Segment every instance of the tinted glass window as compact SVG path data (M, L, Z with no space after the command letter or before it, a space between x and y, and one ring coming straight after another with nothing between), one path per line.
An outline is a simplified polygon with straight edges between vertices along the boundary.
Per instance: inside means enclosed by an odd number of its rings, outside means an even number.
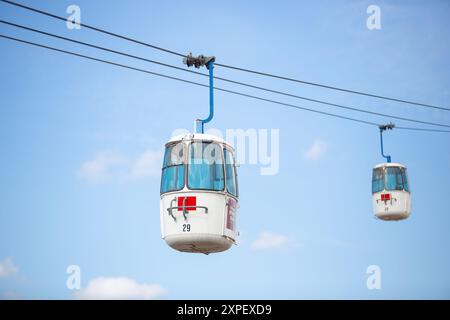
M192 142L189 151L188 176L188 188L193 189L210 190L219 191L224 190L225 185L223 164L222 149L218 144L209 142Z
M403 184L404 190L409 192L409 185L406 172L406 168L401 168L402 172L403 180Z
M382 191L384 188L384 172L383 168L377 168L373 170L372 185L372 193L374 193Z
M173 191L181 190L184 186L185 167L184 162L184 156L183 143L178 144L169 146L166 148L163 162L163 166L161 184L160 192L163 193Z
M398 167L386 167L385 172L386 186L386 190L404 190L409 191L406 175L406 172L404 168Z
M229 150L225 149L224 150L225 167L226 175L226 179L227 191L231 194L237 197L237 184L235 164L234 159L232 154Z

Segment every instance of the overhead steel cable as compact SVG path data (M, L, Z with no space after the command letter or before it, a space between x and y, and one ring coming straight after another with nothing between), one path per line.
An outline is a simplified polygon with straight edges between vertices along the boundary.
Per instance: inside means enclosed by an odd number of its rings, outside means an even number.
M427 128L421 128L411 127L395 126L395 129L407 130L418 131L436 132L438 132L446 133L450 132L450 131L446 130L435 129Z
M79 22L72 21L73 25L78 25L92 30L115 37L132 42L155 49L161 51L182 57L185 57L185 55L165 48L147 43L130 37L125 36L112 32L93 26ZM37 13L50 17L63 21L68 22L67 18L60 16L41 10L34 8L15 2L7 0L0 0L2 2L15 6Z
M389 97L356 90L347 89L335 86L327 85L293 78L250 69L241 67L238 67L220 63L214 63L218 66L235 70L283 80L333 90L380 99L401 103L423 107L436 109L444 111L450 111L450 108L443 107L409 100ZM181 53L158 46L132 38L108 31L104 29L79 22L73 22L72 23L86 28L112 36L148 47L168 53L181 57L186 57L186 55ZM0 0L2 2L53 18L67 22L67 18L34 8L15 2L7 0Z
M169 64L154 60L137 56L120 51L115 50L93 44L66 37L33 28L18 24L8 21L0 19L0 23L12 26L26 30L45 35L70 42L79 44L93 48L121 55L140 60L159 65L187 72L204 76L209 76L202 73Z
M306 97L284 92L246 83L216 76L213 78L223 81L251 88L273 93L290 97L307 101L326 105L348 110L379 116L395 119L411 122L435 126L450 128L450 125L414 119L376 112L343 105ZM154 60L141 57L120 51L115 50L108 48L62 36L51 33L0 19L0 23L23 29L48 36L93 48L120 55L167 67L186 72L207 77L209 76L203 73L179 67L169 64Z
M273 74L239 67L237 67L219 63L215 63L216 66L227 68L244 72L251 73L268 77L299 83L333 90L349 93L365 96L386 100L413 105L441 110L446 111L450 111L450 108L438 106L407 100L378 95L360 91L353 90L312 82L297 79Z
M30 45L78 57L124 68L169 79L194 85L209 88L209 85L204 84L155 72L118 63L81 54L74 52L48 46L25 40L12 37L0 34L0 38L3 38ZM363 120L332 113L322 111L303 107L296 105L282 102L275 100L269 99L240 92L216 87L213 88L216 90L232 94L272 103L289 107L314 113L347 120L365 124L379 127L379 123ZM450 133L450 131L421 128L397 127L400 129L425 131L442 132Z
M62 53L95 61L124 68L149 74L169 79L191 84L194 85L209 88L209 85L204 84L176 77L166 75L159 73L118 63L85 55L44 45L29 41L8 36L0 34L0 38L3 38L26 44ZM302 107L295 105L284 103L277 101L254 96L239 92L221 88L217 87L214 87L214 90L216 90L260 100L275 103L282 105L288 106L307 111L326 115L340 118L376 126L380 125L377 123L343 116L341 116L336 114L324 112L312 109Z
M0 38L3 38L30 45L46 49L79 57L108 64L113 65L120 67L142 72L162 77L183 82L205 87L210 87L207 85L203 84L183 79L166 75L159 73L130 66L110 61L89 56L57 48L40 44L33 42L4 35L0 33Z

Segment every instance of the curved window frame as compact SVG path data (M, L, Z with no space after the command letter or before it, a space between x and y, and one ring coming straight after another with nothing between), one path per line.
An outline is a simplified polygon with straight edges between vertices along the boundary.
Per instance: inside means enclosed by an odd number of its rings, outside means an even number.
M174 142L168 145L166 145L163 160L163 166L161 172L160 195L165 194L167 193L180 191L184 189L186 185L186 175L187 171L186 164L186 146L184 142L182 141L177 141L179 142ZM175 167L179 167L177 166L182 166L183 168L183 180L182 184L180 188L176 188L166 191L162 192L162 187L164 174L164 170L168 168ZM183 153L181 164L165 166L166 160L167 151L170 147L171 148L179 144L181 144Z
M239 192L237 174L236 163L234 155L234 153L231 148L225 147L223 149L224 159L225 179L227 194L235 198L239 198ZM229 191L228 183L228 179L227 162L226 151L232 159L233 161L231 165L233 172L233 178L234 182L235 194Z
M219 142L206 140L194 140L190 142L189 143L187 147L187 163L186 168L187 166L186 175L186 184L185 184L188 190L196 190L216 192L225 192L226 188L226 181L224 161L223 146L223 144ZM192 146L195 143L214 144L218 146L218 150L220 150L220 153L222 164L221 163L223 182L223 187L222 189L200 188L192 188L190 185L189 173L190 167L191 156Z
M407 173L407 168L405 167L400 168L402 169L402 175L404 183L403 182L404 190L404 191L409 192L410 192L409 179ZM405 182L406 180L406 184ZM406 189L405 187L406 185Z

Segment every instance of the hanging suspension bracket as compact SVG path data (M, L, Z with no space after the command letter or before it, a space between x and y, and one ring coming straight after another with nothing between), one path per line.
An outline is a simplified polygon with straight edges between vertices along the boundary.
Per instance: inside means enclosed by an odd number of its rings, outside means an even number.
M389 155L384 155L383 142L383 131L390 130L391 130L396 126L392 123L388 123L390 124L383 125L379 125L380 133L381 152L382 157L386 158L388 163L391 163L391 156Z
M203 55L200 55L196 57L193 56L191 52L183 59L183 63L187 65L188 67L195 66L197 69L203 66L204 66L209 70L210 66L210 62L211 63L215 62L215 57L213 56L207 57Z
M389 130L393 130L391 129L395 128L395 124L391 123L384 125L379 125L379 129L382 131Z
M205 119L196 119L195 124L195 131L198 133L204 133L204 124L209 122L213 119L214 113L214 93L213 78L214 80L213 71L215 59L215 56L205 57L204 55L200 55L197 57L192 56L192 52L183 59L183 63L189 67L194 66L197 68L204 66L209 70L209 91L210 103L209 116Z

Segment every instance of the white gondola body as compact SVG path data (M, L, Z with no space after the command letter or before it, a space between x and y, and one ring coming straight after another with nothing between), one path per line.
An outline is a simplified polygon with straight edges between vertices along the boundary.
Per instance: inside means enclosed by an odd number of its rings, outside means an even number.
M406 167L398 163L383 163L374 167L374 170L382 170L384 177L382 183L384 187L379 187L376 191L378 192L372 192L372 199L374 216L382 220L402 220L408 218L411 213L411 195L406 176ZM393 188L386 188L386 182L387 176L386 172L387 168L395 168L393 170L402 170L399 172L403 172L399 179L404 179L405 188L397 188L403 190L396 190Z
M171 248L183 252L202 253L206 254L225 251L235 244L237 236L236 224L238 203L238 198L229 193L226 186L223 190L192 190L187 183L183 183L183 188L177 191L162 193L160 203L161 236ZM165 147L182 142L186 151L185 160L187 160L187 152L192 142L209 142L214 143L234 154L232 147L222 139L211 135L201 134L188 134L188 135L172 138ZM188 165L186 165L185 180L189 179L187 172Z

